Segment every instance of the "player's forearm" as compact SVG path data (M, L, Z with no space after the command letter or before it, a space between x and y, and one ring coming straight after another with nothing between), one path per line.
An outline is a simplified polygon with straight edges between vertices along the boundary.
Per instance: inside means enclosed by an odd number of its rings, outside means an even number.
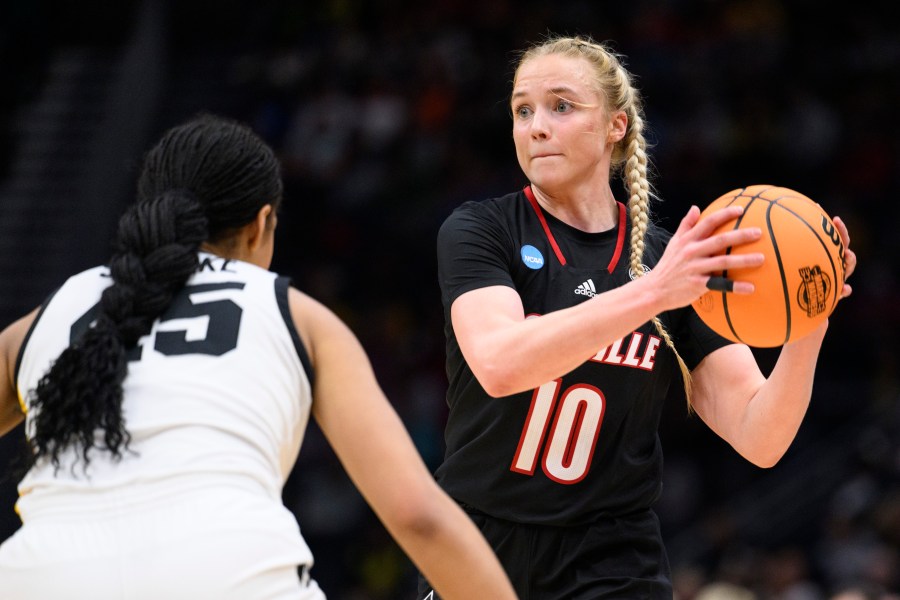
M313 414L352 480L376 514L403 550L435 587L443 600L481 598L514 598L511 587L496 557L469 517L438 485L420 456L397 414L389 408L388 402L371 380L371 373L366 369L356 373L352 389L340 385L342 392L332 396L329 379L319 381L319 395L313 407Z
M516 596L505 572L491 549L469 517L447 496L434 493L417 506L415 520L385 522L402 548L410 556L442 600L469 600L475 598L487 598L505 600L515 600Z
M748 405L738 450L747 459L761 467L770 467L777 463L793 442L808 408L812 393L816 364L826 325L800 340L784 346L774 368L766 381Z
M660 301L649 282L636 281L624 286L613 289L575 306L502 327L483 335L465 355L479 381L489 394L498 397L533 389L564 375L631 333L654 317L662 310Z

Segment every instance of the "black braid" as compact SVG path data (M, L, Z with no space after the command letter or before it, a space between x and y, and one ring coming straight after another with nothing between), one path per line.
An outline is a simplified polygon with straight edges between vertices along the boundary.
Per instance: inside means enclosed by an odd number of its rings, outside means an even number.
M278 163L271 149L248 128L240 123L208 115L203 115L168 131L146 157L138 186L138 200L121 218L109 267L113 283L102 293L97 321L60 354L32 392L31 407L35 414L28 465L45 458L58 469L62 452L70 446L78 446L85 470L90 461L89 452L94 448L107 450L118 460L131 440L122 411L122 384L127 374L127 352L145 335L198 267L198 250L205 240L221 240L252 220L265 204L280 205L282 189Z

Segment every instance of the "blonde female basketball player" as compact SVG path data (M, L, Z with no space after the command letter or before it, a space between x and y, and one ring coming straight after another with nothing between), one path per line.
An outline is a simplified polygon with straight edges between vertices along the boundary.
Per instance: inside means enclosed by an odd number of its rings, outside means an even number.
M462 204L445 220L438 237L438 266L446 320L449 418L446 431L447 453L436 473L439 483L472 515L504 564L520 596L531 600L672 599L666 554L653 506L661 490L662 453L657 430L669 384L690 370L693 378L692 406L707 424L747 459L761 466L773 465L790 445L808 406L816 361L826 326L783 348L773 374L764 378L747 346L730 343L706 328L689 306L712 285L734 286L734 293L751 293L749 282L711 281L710 272L760 265L761 255L718 255L727 247L758 239L759 230L711 235L717 226L740 213L727 209L698 222L700 209L692 207L673 236L652 223L649 216L650 192L641 100L618 56L605 46L584 38L553 38L522 53L511 92L512 138L528 186L505 196ZM624 177L628 200L619 203L609 182L614 173ZM427 581L421 581L419 598L432 594ZM839 226L845 245L850 243L842 222ZM848 274L856 258L848 250Z
M309 600L325 598L309 572L314 561L296 522L281 501L281 489L297 455L310 414L316 419L356 485L409 556L447 598L515 598L511 586L494 555L467 516L437 487L380 388L358 340L332 312L269 271L282 184L273 151L244 125L205 115L168 131L146 157L135 203L121 219L115 253L108 264L73 276L38 309L0 333L0 434L25 420L34 461L19 487L22 527L0 547L0 587L3 597L24 600L72 599Z

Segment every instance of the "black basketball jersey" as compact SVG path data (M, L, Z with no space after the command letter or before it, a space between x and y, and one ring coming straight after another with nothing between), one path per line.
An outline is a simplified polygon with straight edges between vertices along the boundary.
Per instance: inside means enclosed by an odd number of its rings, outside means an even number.
M516 289L529 319L575 305L629 281L629 224L624 206L619 202L619 225L608 232L586 233L568 225L541 210L529 188L502 197L460 205L444 222L438 235L438 264L445 318L449 415L445 436L447 455L435 474L442 487L459 502L496 517L519 522L565 525L581 524L603 515L620 515L650 507L661 493L662 454L657 430L665 397L672 380L682 381L675 357L649 321L562 377L531 391L494 399L486 393L463 358L450 321L450 305L466 291L500 284ZM708 353L730 342L708 329L689 306L659 315L683 359L692 370ZM643 264L652 269L672 236L652 223L647 232ZM558 350L548 346L547 355Z

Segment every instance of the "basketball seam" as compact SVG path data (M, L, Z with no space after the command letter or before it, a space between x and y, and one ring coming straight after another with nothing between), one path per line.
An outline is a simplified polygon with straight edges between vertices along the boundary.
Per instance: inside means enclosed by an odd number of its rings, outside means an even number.
M770 238L771 245L773 249L778 266L778 269L781 280L785 306L786 321L785 326L785 336L782 344L786 343L790 338L792 323L792 309L790 295L788 292L786 276L784 270L784 266L779 249L779 245L772 226L771 217L772 206L778 206L777 201L770 203L766 211L766 223Z
M760 195L767 190L772 189L771 187L767 187L750 196L745 196L744 193L747 188L745 187L729 201L729 205L733 203L738 199L742 197L750 198L744 207L744 211L741 216L737 218L733 230L739 229L742 221L752 204L757 200L768 200L764 198L760 198ZM728 326L732 333L739 342L745 343L742 337L738 334L732 321L728 305L728 295L723 290L722 297L723 312ZM725 255L731 254L732 248L730 245L726 250ZM728 274L727 269L723 271L723 277L727 278Z
M723 311L728 327L739 342L744 343L744 341L737 332L732 322L728 304L728 295L725 291L721 291L722 297ZM733 230L739 229L741 222L748 207L752 204L753 200L752 197L745 208L745 212L741 216L736 219ZM725 252L726 256L731 254L733 246L729 246ZM728 269L723 269L722 276L726 278L728 277Z

